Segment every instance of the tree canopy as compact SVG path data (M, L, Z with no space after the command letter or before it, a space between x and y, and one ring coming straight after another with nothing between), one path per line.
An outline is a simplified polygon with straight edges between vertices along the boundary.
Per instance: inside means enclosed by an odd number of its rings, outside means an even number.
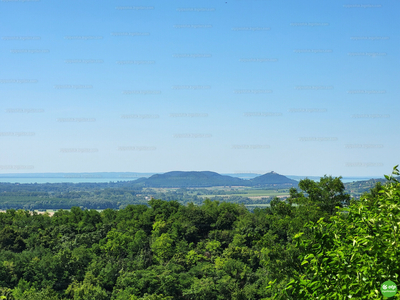
M298 189L290 189L290 196L286 201L275 197L266 208L256 208L251 212L243 205L221 201L206 200L200 205L153 199L144 204L130 205L118 210L108 209L98 211L74 207L69 210L59 210L52 215L12 209L0 214L0 296L7 300L40 299L158 300L185 299L213 300L280 299L350 299L381 299L380 286L383 281L391 280L397 284L400 272L398 227L400 223L399 210L400 184L393 176L398 174L397 167L384 186L379 184L359 200L350 200L340 179L324 176L318 183L307 179L300 181Z
M393 175L400 175L396 165L391 176L385 176L388 182L385 186L379 184L368 194L364 194L360 201L353 201L349 207L338 212L327 222L321 219L316 222L311 222L306 225L306 230L296 235L297 246L301 252L302 268L296 272L293 279L286 287L287 296L293 299L385 299L380 290L381 284L388 280L399 283L400 269L400 239L398 234L400 222L400 183ZM400 299L400 295L398 293L395 299Z

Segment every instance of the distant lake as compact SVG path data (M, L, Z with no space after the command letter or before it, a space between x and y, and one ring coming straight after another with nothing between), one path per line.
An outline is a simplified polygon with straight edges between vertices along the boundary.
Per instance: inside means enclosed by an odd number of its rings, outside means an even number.
M33 183L96 183L102 183L122 181L132 181L142 177L150 177L153 173L122 172L121 172L99 172L95 173L28 173L0 174L0 182L19 183L24 183L28 184Z
M43 183L101 183L123 181L132 181L142 177L150 177L153 173L125 173L111 172L109 173L83 173L79 174L69 173L57 173L27 174L0 174L0 182L32 184L36 183L40 184ZM368 180L372 178L379 178L379 176L374 177L343 177L342 182L346 183L348 182ZM301 176L283 175L289 178L298 181L307 177L312 180L319 181L320 177L314 176ZM260 175L257 174L247 174L246 176L242 174L222 174L245 179L250 179Z
M342 177L341 180L344 184L345 183L356 181L365 181L367 180L381 178L381 176L373 176L369 177ZM321 177L315 176L298 176L284 175L287 177L294 180L299 181L302 179L307 178L308 178L315 181L319 181L322 176ZM333 177L335 177L334 175Z
M376 176L372 177L344 177L341 179L343 183L346 183L356 181L364 181L372 179L382 179L381 176Z
M105 183L113 181L113 182L122 181L133 181L139 178L114 178L116 177L110 178L94 178L76 177L54 178L41 178L43 177L37 178L15 177L0 177L0 182L15 183L21 183L28 184L39 183L37 184L44 183Z

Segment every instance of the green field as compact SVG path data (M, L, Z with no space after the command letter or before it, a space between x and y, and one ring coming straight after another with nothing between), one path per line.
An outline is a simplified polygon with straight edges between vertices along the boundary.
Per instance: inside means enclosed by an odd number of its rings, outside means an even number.
M236 193L223 194L217 195L211 194L199 195L199 197L206 198L211 198L217 196L224 197L235 196L250 197L248 198L259 197L276 197L274 196L288 197L290 192L286 189L278 190L255 189L245 189L241 190Z

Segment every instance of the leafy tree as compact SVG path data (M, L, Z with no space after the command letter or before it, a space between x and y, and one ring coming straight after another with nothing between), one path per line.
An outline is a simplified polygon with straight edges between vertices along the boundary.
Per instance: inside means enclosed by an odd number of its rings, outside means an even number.
M12 294L13 292L13 290L9 288L0 287L0 300L14 300L14 298Z
M164 233L159 237L155 238L155 241L152 243L151 248L153 251L157 260L161 263L165 262L173 256L173 249L172 245L174 241L173 240L168 233Z
M296 188L290 188L290 196L288 199L289 203L309 205L317 205L321 210L326 212L330 215L335 214L337 206L341 207L349 205L350 195L345 193L345 186L341 181L341 177L334 178L331 176L324 176L318 183L307 178L299 181L299 187L303 192L298 192ZM307 197L303 194L306 193Z
M16 252L20 252L26 248L26 245L23 239L20 235L19 232L12 228L13 227L5 226L0 232L0 249L6 250L10 250Z
M96 280L92 273L88 273L83 282L75 282L70 285L66 291L66 294L70 296L70 299L79 300L104 300L108 299L108 295L106 291L96 284Z
M129 246L134 242L134 237L128 234L120 232L116 230L112 230L108 232L107 237L107 241L104 245L100 246L100 249L106 253L107 255L114 256L118 258L121 257L126 257L127 255Z
M347 210L342 210L332 217L329 223L325 222L322 218L317 222L310 223L307 227L309 231L296 236L298 247L305 253L301 256L303 268L286 287L287 296L281 295L282 299L290 298L295 299L383 299L380 289L381 284L388 280L399 283L400 271L400 238L399 234L400 216L400 183L392 175L399 175L398 166L395 166L391 176L385 176L388 181L386 185L379 187L378 193L360 199L351 203ZM399 292L395 299L400 299Z
M32 287L28 290L24 291L22 295L14 294L14 299L17 300L57 300L61 299L57 293L49 287L46 288L41 290L37 290L36 288Z

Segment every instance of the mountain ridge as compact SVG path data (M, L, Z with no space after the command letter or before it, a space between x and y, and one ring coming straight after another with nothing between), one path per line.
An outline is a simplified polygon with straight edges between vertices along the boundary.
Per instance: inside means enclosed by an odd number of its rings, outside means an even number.
M261 187L283 186L284 187L296 187L298 183L297 181L290 179L273 171L256 177L251 179L243 179L226 175L222 175L218 173L210 171L172 171L160 174L155 174L147 178L143 177L136 180L134 184L142 187L175 188L198 187L229 186L238 186Z

